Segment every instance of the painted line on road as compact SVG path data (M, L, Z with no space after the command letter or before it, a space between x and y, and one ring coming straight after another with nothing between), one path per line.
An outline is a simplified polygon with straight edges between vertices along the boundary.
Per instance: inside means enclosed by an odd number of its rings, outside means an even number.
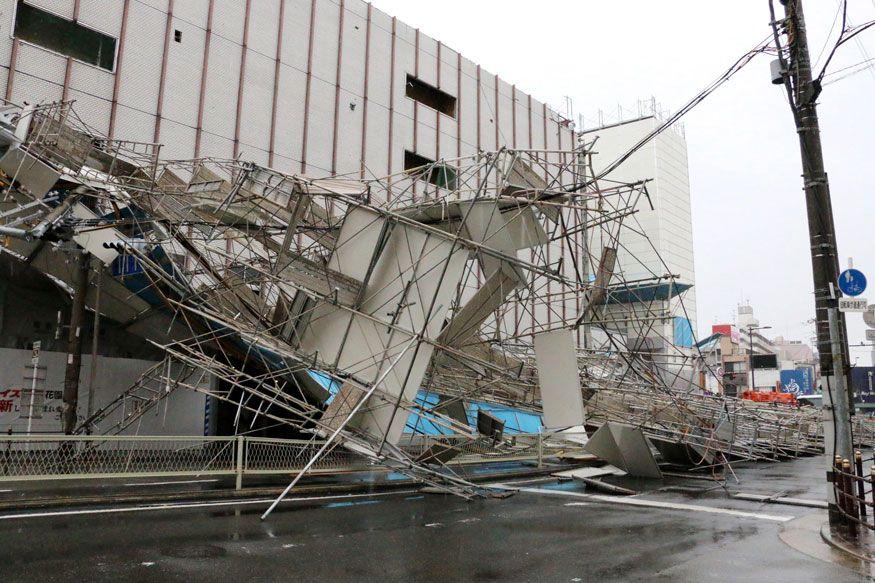
M144 486L167 485L184 484L201 483L205 483L218 482L220 479L198 479L194 480L183 480L173 481L151 482L127 483L123 486Z
M0 493L8 493L14 491L11 489L0 489Z
M604 502L613 504L664 509L678 510L727 515L779 522L787 522L796 517L756 513L717 507L712 507L679 503L666 502L626 497L618 497L557 490L550 490L538 488L514 487L502 484L489 484L492 487L542 495L573 497Z
M25 513L0 515L0 520L6 520L66 516L92 515L122 513L155 511L244 505L265 504L273 502L275 498L251 499L229 501L146 505L133 507L73 510ZM413 493L416 490L403 490L391 492L308 497L288 498L283 502L294 502L378 497Z

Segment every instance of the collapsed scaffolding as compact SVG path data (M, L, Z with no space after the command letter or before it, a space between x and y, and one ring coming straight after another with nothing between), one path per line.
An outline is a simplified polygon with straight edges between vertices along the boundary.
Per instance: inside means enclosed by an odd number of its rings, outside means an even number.
M586 429L620 423L641 430L666 461L686 466L717 467L735 460L772 460L823 451L819 414L781 405L767 406L705 393L695 380L712 372L695 348L678 347L662 332L666 302L682 302L687 285L669 271L630 278L644 266L623 243L628 234L647 240L634 215L649 198L646 181L620 184L593 172L594 143L583 143L573 150L502 150L440 161L394 175L367 179L289 175L247 161L226 159L162 160L158 144L106 139L84 125L68 101L21 108L8 103L0 112L4 196L0 219L5 251L72 290L74 282L62 251L86 253L101 282L99 297L92 286L85 290L85 305L156 346L165 357L119 396L79 422L75 432L113 435L134 429L138 420L178 390L195 390L235 408L235 433L277 426L324 443L295 481L322 455L340 446L390 469L466 497L479 493L449 462L462 451L485 442L498 449L518 446L503 434L503 424L481 409L473 427L465 406L472 401L533 413L570 444L586 443ZM425 449L418 438L426 433L435 436Z

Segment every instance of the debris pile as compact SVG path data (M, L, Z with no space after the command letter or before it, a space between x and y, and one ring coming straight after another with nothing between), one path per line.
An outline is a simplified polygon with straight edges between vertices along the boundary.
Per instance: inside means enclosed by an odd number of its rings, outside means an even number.
M159 145L107 139L88 129L65 102L23 108L7 105L0 118L4 193L0 221L6 251L70 289L74 288L64 251L85 253L101 276L99 312L161 349L164 357L118 398L79 424L78 432L120 433L175 390L203 391L234 408L237 432L275 426L326 441L319 454L342 446L377 463L467 497L477 491L446 464L462 451L519 447L507 436L503 423L481 408L473 426L465 406L474 402L539 414L549 430L568 430L568 443L586 442L585 429L616 421L639 428L667 459L692 465L724 464L734 459L773 459L814 452L823 446L817 419L791 408L762 406L704 394L693 384L705 362L693 349L645 341L658 336L664 298L646 291L662 285L673 298L687 288L671 273L626 279L637 259L622 245L626 232L641 236L635 209L648 196L646 181L626 184L595 179L590 144L568 151L506 149L438 162L390 176L361 179L289 175L245 161L224 159L162 160ZM93 285L85 292L88 308L96 309ZM120 423L105 422L118 409L126 411ZM427 448L418 437L432 435Z

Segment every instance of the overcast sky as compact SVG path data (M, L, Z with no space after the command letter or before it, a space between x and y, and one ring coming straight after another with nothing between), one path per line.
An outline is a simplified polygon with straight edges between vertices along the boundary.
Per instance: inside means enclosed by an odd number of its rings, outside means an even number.
M564 96L572 96L575 112L594 120L600 108L608 120L619 104L631 110L640 98L654 97L666 110L678 109L770 32L767 0L739 0L729 3L676 0L657 2L650 0L464 0L374 0L375 6L445 43L504 79L564 112ZM691 185L699 335L707 335L713 322L731 322L737 303L749 300L762 324L774 326L770 334L808 341L814 330L806 321L813 317L813 287L798 142L784 90L769 83L769 56L761 56L685 117ZM830 180L842 267L849 257L869 276L870 288L865 295L875 300L875 163L875 72L873 68L824 86L819 109L826 167ZM805 6L812 56L817 58L831 33L835 40L839 0L807 0ZM840 48L829 67L831 72L875 56L875 27ZM875 0L849 0L849 18L853 24L875 19ZM848 314L850 344L863 343L865 327L859 314ZM869 348L851 348L851 359L869 365Z

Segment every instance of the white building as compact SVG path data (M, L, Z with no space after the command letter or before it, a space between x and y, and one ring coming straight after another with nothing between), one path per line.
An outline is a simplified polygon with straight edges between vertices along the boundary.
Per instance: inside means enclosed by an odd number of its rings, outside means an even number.
M643 198L638 201L637 213L626 219L641 235L625 229L618 254L617 270L625 282L640 281L643 287L661 284L665 288L656 293L667 298L673 295L667 288L669 279L657 279L667 275L677 276L673 281L682 289L695 284L689 178L686 142L681 128L672 126L662 132L606 176L605 185L611 181L630 182L646 180L649 199ZM596 138L594 164L596 174L606 168L664 122L655 114L584 131L586 142ZM679 346L690 346L696 329L696 309L695 288L691 287L681 295L662 302L664 319L650 332Z
M0 94L13 101L75 99L77 112L99 132L115 138L163 143L162 158L241 157L282 171L315 175L341 174L384 176L421 161L464 156L501 147L571 149L576 143L570 124L547 106L434 39L359 0L0 0L0 10L11 33L0 38Z
M0 0L0 18L9 32L0 37L0 96L14 103L75 100L74 110L96 132L112 138L163 144L161 158L239 157L286 172L320 176L345 173L356 177L386 176L431 161L461 157L499 148L571 150L578 141L570 123L546 105L439 42L360 0ZM28 383L19 351L49 332L48 323L35 330L36 323L56 320L56 305L30 306L25 317L0 318L0 349L9 349L0 384L0 428L20 430L22 403L4 402ZM97 353L128 363L106 388L97 385L97 407L128 386L148 362L119 355L107 341ZM44 347L44 390L56 392L64 367L63 346ZM0 305L12 308L11 298L26 296L13 280ZM199 432L203 418L175 427L176 432ZM39 430L57 430L55 415L40 420ZM80 390L80 420L90 377L83 380ZM200 417L207 405L199 401L186 407ZM551 162L567 162L553 152ZM115 365L100 363L103 371Z

